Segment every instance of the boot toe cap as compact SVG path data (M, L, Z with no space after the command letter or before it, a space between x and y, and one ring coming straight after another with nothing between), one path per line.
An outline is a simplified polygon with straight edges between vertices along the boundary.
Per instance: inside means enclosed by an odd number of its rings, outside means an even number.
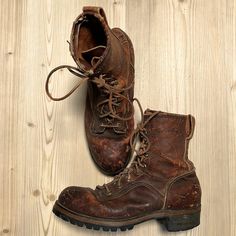
M83 210L86 205L95 200L95 197L92 192L93 190L89 188L87 188L71 186L72 187L68 187L62 191L58 198L58 201L57 201L60 205L69 210L76 212L80 212L87 213Z
M111 139L112 140L105 140L105 141L95 145L91 145L90 147L90 151L93 159L96 164L100 170L104 173L108 175L115 175L122 171L128 164L131 157L131 151L129 145L125 144L122 142L118 142Z
M102 203L98 200L96 196L95 191L90 188L76 187L72 186L67 188L63 190L59 196L58 200L56 204L58 204L66 210L70 212L71 211L79 215L80 214L85 215L89 217L95 217L106 216L107 212Z

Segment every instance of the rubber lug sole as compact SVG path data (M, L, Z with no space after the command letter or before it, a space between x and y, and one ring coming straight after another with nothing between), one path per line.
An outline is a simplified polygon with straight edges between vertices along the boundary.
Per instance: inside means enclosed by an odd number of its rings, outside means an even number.
M179 216L177 215L164 217L156 218L157 222L161 223L162 224L166 227L167 231L174 232L183 231L191 229L198 226L200 223L200 210L199 212L188 214L183 214ZM107 226L96 224L91 223L83 222L77 219L72 218L71 216L67 215L54 206L53 211L55 215L63 220L68 222L74 225L81 227L85 226L87 229L100 230L100 229L107 232L111 231L112 232L116 232L119 228L121 232L122 231L131 230L135 227L134 226L140 223L144 222L145 221L141 221L134 224L125 225L116 227L112 226ZM147 219L149 220L144 220L147 221L152 219Z
M106 232L112 231L110 232L116 232L119 228L121 231L132 230L134 226L135 225L130 225L119 227L101 226L99 225L86 223L78 221L73 219L68 216L63 215L63 214L55 209L53 209L53 213L58 217L65 221L70 223L74 225L76 225L80 227L84 227L84 226L88 229L99 230L101 229Z

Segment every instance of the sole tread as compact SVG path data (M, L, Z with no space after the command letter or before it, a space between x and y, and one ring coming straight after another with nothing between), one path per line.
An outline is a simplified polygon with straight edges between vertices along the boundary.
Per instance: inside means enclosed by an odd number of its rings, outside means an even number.
M53 213L58 217L65 221L77 226L81 227L85 226L88 229L96 230L97 231L101 229L102 230L106 232L112 231L110 232L117 232L119 228L120 230L121 231L132 230L134 226L135 225L131 225L119 227L99 226L99 225L85 223L78 221L73 220L75 219L71 219L71 218L60 213L55 210L53 210Z
M183 231L191 229L198 226L200 223L200 212L198 212L191 214L170 216L163 218L157 218L156 220L160 223L164 225L168 231L173 232ZM136 224L134 224L124 225L119 227L109 226L99 225L91 223L88 223L82 222L77 219L72 218L66 214L63 213L55 208L53 208L53 213L58 217L67 222L69 222L74 225L81 227L85 226L88 229L92 229L98 231L98 230L102 230L106 232L115 232L119 230L120 228L120 231L132 230ZM142 222L138 222L137 224L141 223Z

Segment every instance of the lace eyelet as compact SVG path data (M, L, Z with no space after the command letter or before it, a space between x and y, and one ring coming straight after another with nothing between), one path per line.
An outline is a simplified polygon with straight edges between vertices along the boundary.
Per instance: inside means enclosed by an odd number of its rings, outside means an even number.
M128 181L126 182L130 182L130 174L128 175L126 180Z
M110 192L106 192L107 197L108 196L111 196L113 194Z

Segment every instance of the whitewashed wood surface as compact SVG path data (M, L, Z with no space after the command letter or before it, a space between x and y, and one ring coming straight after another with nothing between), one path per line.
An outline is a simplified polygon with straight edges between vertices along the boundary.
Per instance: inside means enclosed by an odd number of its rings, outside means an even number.
M127 235L140 236L147 235L210 236L228 236L236 235L236 26L236 0L114 0L87 1L79 0L0 0L0 156L0 235L32 236L45 235L51 236L96 235ZM86 86L81 87L74 95L62 102L52 102L45 95L44 87L47 74L54 67L61 64L74 64L69 52L67 42L73 21L81 11L83 5L98 5L105 9L110 25L122 28L130 37L134 45L136 60L135 64L136 74L135 94L140 100L144 108L181 113L190 113L196 117L196 130L190 145L190 158L195 164L203 191L201 225L193 230L177 233L169 233L154 221L146 222L125 233L107 233L88 230L73 226L55 217L51 212L54 201L63 188L70 185L77 185L94 187L110 180L96 169L90 157L85 139L83 115L84 111ZM60 71L53 87L54 92L62 93L71 86L76 79L65 71ZM137 108L135 117L139 118L139 113Z

